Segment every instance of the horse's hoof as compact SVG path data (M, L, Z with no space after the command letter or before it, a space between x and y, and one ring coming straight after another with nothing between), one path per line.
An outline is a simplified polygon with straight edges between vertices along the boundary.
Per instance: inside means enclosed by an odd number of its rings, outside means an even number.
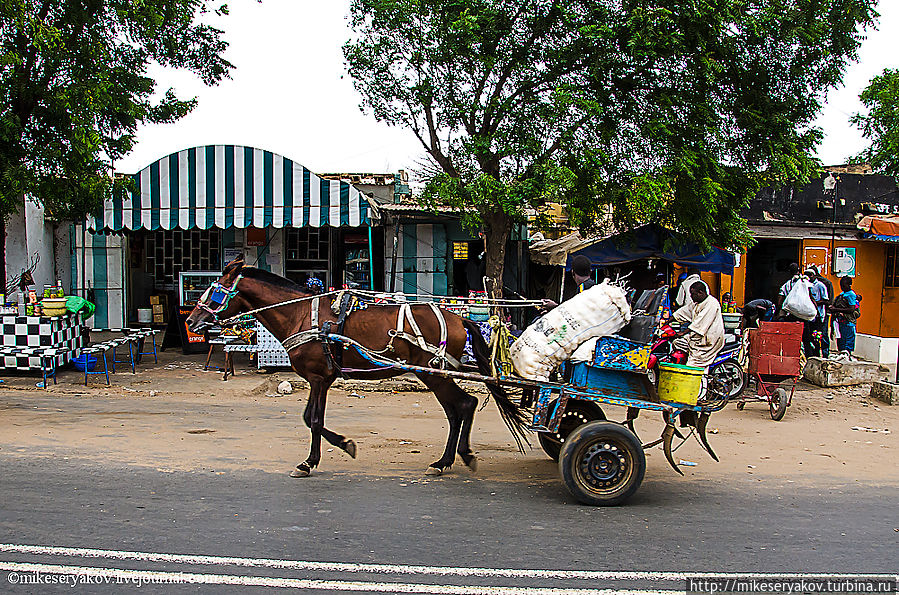
M356 445L354 441L350 439L346 439L342 444L341 447L351 458L356 459Z
M299 465L289 473L290 477L295 478L309 477L311 474L311 468L305 463Z
M426 471L425 474L427 476L439 476L443 474L443 469L442 469L435 467L431 467L429 466Z
M478 460L476 456L472 455L467 461L463 460L472 472L476 472L478 467Z

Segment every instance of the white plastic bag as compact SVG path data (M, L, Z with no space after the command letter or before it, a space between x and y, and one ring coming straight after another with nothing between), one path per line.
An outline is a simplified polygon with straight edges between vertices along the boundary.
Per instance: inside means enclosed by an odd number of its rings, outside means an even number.
M562 303L526 329L510 348L510 355L516 371L524 378L547 381L551 372L558 364L567 359L581 345L592 338L614 334L630 321L630 311L624 290L620 287L603 282Z
M816 317L818 312L815 304L809 294L810 283L805 279L800 277L793 285L783 304L783 309L801 320L810 321Z

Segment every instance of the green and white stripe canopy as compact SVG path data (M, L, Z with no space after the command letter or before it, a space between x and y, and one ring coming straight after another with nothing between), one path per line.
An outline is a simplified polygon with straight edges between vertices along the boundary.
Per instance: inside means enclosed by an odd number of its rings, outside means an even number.
M323 179L286 157L256 148L233 145L206 145L173 153L151 164L133 176L136 192L124 200L107 200L102 214L94 218L92 229L112 231L145 229L151 230L265 227L288 227L357 226L369 224L368 202L358 189L343 181Z

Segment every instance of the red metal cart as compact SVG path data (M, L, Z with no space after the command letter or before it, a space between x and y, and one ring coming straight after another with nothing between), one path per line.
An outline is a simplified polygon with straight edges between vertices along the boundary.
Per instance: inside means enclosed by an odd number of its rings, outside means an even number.
M737 407L742 410L746 403L759 401L768 403L770 413L773 420L778 421L784 417L787 408L790 404L801 372L801 356L803 324L799 322L760 322L759 328L750 330L749 364L748 371L750 376L756 383L756 395L745 394L738 399ZM790 378L793 382L788 395L782 383Z

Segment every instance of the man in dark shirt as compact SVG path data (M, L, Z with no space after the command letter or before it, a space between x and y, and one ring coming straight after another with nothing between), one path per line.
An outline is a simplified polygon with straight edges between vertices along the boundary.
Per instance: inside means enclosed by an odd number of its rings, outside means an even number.
M776 305L768 299L755 299L745 304L743 310L743 328L757 327L759 321L769 321L773 319L776 311Z
M591 277L592 269L592 264L589 258L583 255L577 255L572 259L571 278L567 274L562 278L565 285L563 292L563 301L567 300L597 284ZM543 299L542 310L551 310L559 304L550 299Z

